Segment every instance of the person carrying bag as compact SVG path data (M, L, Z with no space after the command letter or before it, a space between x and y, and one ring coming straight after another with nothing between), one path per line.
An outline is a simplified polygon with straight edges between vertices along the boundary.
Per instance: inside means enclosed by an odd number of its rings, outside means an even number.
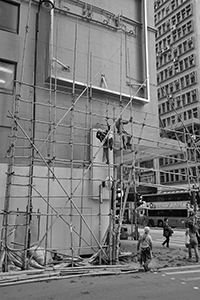
M189 243L185 245L188 245L188 247L186 246L188 249L188 259L191 260L192 258L192 248L194 249L196 261L197 263L199 260L198 243L199 234L197 229L195 225L192 224L194 223L189 223L187 228L185 234L187 241L189 240Z
M166 218L164 218L163 229L163 235L165 238L164 242L162 244L164 248L165 243L167 248L168 246L169 248L170 236L172 236L173 232L173 231L171 227L170 227L168 223L168 219Z

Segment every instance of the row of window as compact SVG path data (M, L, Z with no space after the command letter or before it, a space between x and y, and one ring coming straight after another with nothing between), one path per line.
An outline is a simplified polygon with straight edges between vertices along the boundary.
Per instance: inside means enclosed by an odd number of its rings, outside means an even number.
M191 137L195 137L195 140L199 140L200 138L200 126L197 124L191 123L186 127L182 128L183 130L184 131L179 131L181 130L175 132L174 130L167 130L167 137L171 139L178 140L184 143L186 143L187 142L189 147L190 147ZM200 153L198 150L198 156L200 159Z
M173 165L178 163L183 162L185 161L185 157L183 153L179 153L181 154L174 155L168 156L170 157L165 157L159 158L159 164L160 166Z
M188 169L184 168L172 170L169 172L160 172L160 182L163 183L173 182L188 181L188 177L191 179L189 180L194 180L196 183L197 177L197 173L199 173L200 169L198 172L196 169L196 167L192 167L191 169L190 167L190 172L188 175L187 170Z
M164 18L166 16L171 12L172 12L177 8L184 3L188 1L189 0L172 0L168 6L162 8L161 11L161 15L159 15L159 18ZM157 11L155 10L159 9L159 7L169 1L167 0L156 0L158 1L154 1L154 11Z
M171 28L170 39L171 44L174 43L180 39L184 37L193 31L194 26L193 24L193 20L191 20L189 21L181 26L181 27L178 28L175 26ZM157 36L158 38L158 33Z
M176 29L176 27L180 22L184 21L184 20L192 15L192 4L189 4L180 11L170 19L169 19L161 25L159 26L156 34L156 38L160 36L170 30ZM155 16L155 24L157 23L156 14Z
M181 78L174 81L159 88L158 89L157 91L158 95L158 99L160 99L164 97L166 97L166 95L172 94L175 92L179 92L177 91L182 90L196 83L197 81L197 74L196 72L192 72L188 74L185 74L187 75L181 77Z
M168 100L159 105L159 115L167 113L175 108L175 109L179 109L180 108L185 107L185 106L198 101L198 90L196 89L189 91L188 92L181 95L173 98L173 108L170 102Z
M169 43L166 47L166 39L164 39L156 45L157 61L156 60L157 68L158 68L172 61L176 58L177 58L183 54L184 54L192 49L194 49L194 37L190 37L190 38L181 43L180 43L175 47L170 47L170 41L171 40L167 40ZM163 45L163 49L162 47Z
M181 120L186 121L193 118L199 118L198 108L197 110L197 108L192 108L194 109L190 109L178 114L165 118L162 119L163 126L165 127L169 127L169 126L177 124L179 122L181 122Z
M166 80L173 77L174 76L179 72L181 72L195 66L195 56L196 55L192 54L191 55L179 61L177 56L173 61L174 62L173 65L171 65L166 68L157 74L157 82L158 84L161 83Z

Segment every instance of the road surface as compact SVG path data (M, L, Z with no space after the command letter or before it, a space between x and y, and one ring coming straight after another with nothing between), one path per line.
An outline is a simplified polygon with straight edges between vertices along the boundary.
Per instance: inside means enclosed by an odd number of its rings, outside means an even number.
M156 273L146 273L142 272L138 273L122 275L90 277L85 277L70 279L51 281L13 286L9 287L2 287L0 291L0 299L3 300L81 300L137 300L143 299L154 300L162 299L163 300L170 300L174 299L181 300L186 300L190 299L195 300L199 300L200 294L200 265L196 264L192 266L171 268L160 271Z

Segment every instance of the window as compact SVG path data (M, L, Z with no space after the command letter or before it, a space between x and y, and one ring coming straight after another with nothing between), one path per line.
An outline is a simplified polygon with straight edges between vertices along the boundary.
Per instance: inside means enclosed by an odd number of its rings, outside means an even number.
M182 20L184 20L185 16L185 10L184 8L181 12L182 16Z
M196 90L193 90L192 93L192 102L196 102L197 100L197 95Z
M177 108L180 108L181 106L181 102L180 97L177 97Z
M193 118L198 118L198 113L197 108L194 108L193 111Z
M176 16L177 18L177 22L178 24L181 20L181 13L179 11Z
M193 72L190 74L191 84L197 83L196 82L196 74L197 73Z
M193 54L189 56L189 60L190 66L196 65L195 64L194 55Z
M0 0L0 9L1 7L0 14L0 29L3 30L15 33L18 33L19 14L19 5L4 0Z
M183 37L186 33L186 25L183 25L182 27Z
M162 166L163 166L164 162L164 159L163 158L159 158L159 165Z
M180 79L181 85L182 90L185 86L185 84L184 77L181 77Z
M170 83L169 89L170 93L173 93L174 91L173 83Z
M190 49L194 48L194 38L192 37L188 39L188 48Z
M182 44L181 44L178 46L179 50L179 55L183 54L182 53Z
M184 59L185 69L187 69L189 65L188 64L188 57L187 57Z
M184 182L186 180L186 176L185 169L181 169L182 179Z
M186 93L187 103L188 104L192 103L191 102L191 98L190 93L191 92Z
M187 50L187 41L185 42L183 42L183 47L185 53Z
M187 16L191 15L192 12L191 7L189 4L187 7L186 5L186 12Z
M191 119L192 117L192 110L188 110L188 119Z
M171 123L174 124L175 124L175 120L176 122L175 117L176 116L172 116L171 119Z
M184 67L183 65L183 61L182 59L179 63L180 69L180 71L183 71Z
M182 106L185 106L186 100L185 94L183 94L182 97Z
M170 110L171 110L169 101L166 102L166 108L168 113Z
M15 69L15 64L10 63L2 61L0 61L0 93L12 94L13 92L14 83Z
M190 84L190 80L189 75L187 75L185 76L186 86L189 86Z
M175 83L176 90L177 92L180 88L180 85L179 80L176 80Z
M165 174L162 172L160 172L160 182L163 183L165 182Z
M165 113L165 103L162 103L162 112Z
M193 26L192 21L189 21L187 24L187 29L188 33L192 31L193 30Z
M180 27L177 31L178 35L178 38L181 38L182 32L181 28Z

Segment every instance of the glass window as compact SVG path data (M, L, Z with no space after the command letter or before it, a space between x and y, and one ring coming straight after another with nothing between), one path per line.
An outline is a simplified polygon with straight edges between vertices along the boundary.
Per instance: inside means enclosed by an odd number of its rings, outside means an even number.
M3 93L12 94L13 92L14 82L15 68L15 64L8 63L3 61L0 61L0 92Z
M0 0L0 29L11 32L18 33L19 11L19 5L12 3L8 1Z

